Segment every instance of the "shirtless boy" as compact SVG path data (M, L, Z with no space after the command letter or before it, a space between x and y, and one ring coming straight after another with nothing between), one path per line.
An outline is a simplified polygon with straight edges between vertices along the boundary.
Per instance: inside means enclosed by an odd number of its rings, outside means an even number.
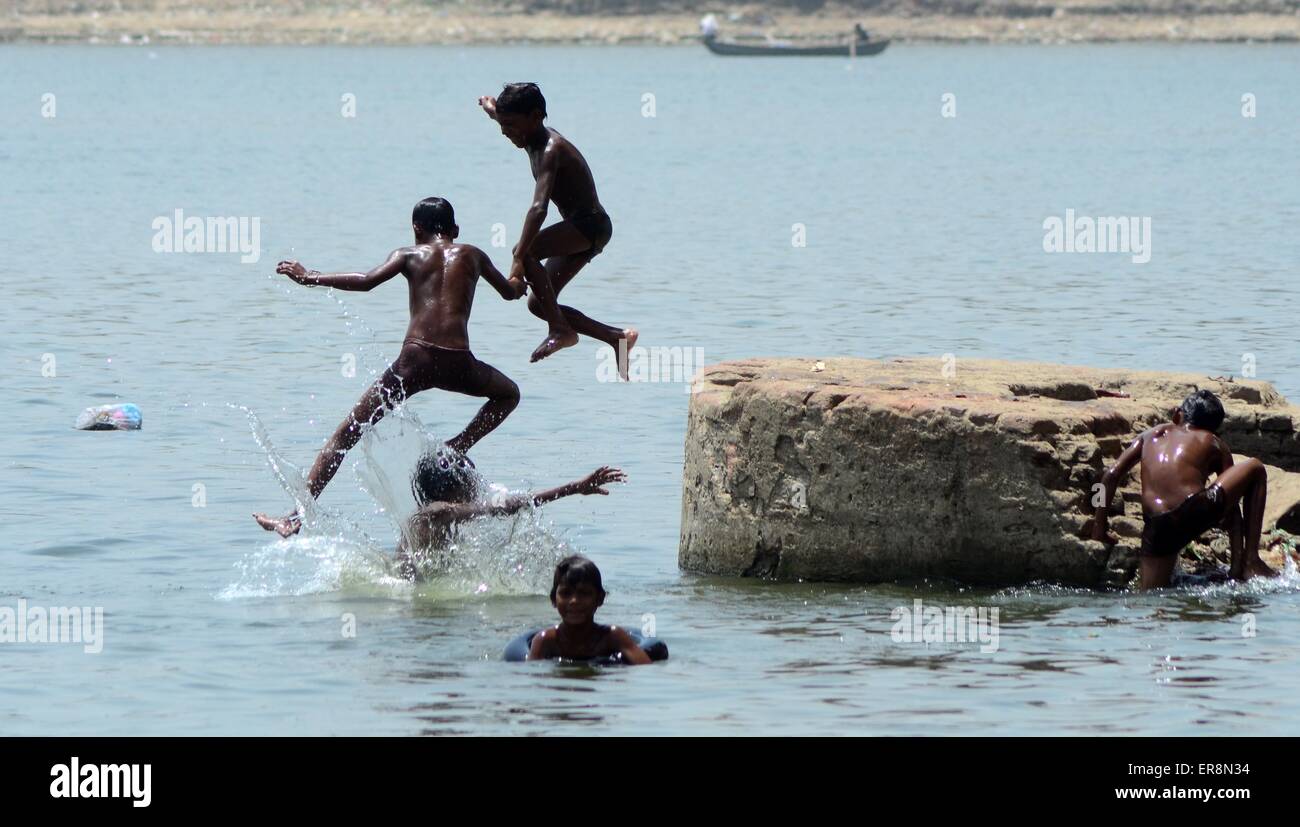
M401 273L408 281L410 320L400 355L373 386L368 389L322 449L308 475L308 490L315 500L337 472L347 451L359 441L365 427L373 424L412 395L432 387L488 399L461 433L447 442L447 446L461 455L499 425L520 402L517 385L495 368L478 360L469 349L468 324L477 279L483 278L506 300L521 298L524 292L508 282L479 248L454 242L459 233L451 204L440 198L427 198L416 204L411 218L416 244L393 251L384 263L367 272L324 274L308 270L296 261L281 261L276 270L299 284L367 292ZM255 513L257 523L286 537L299 531L302 515L296 511L280 519Z
M612 222L598 199L592 173L578 149L556 130L545 126L546 102L536 83L514 83L506 85L498 97L479 97L479 104L488 116L499 124L502 133L517 147L526 150L535 182L534 200L526 214L510 273L511 280L522 287L525 280L531 289L528 310L549 324L548 335L530 356L533 363L577 342L579 333L609 344L616 351L621 376L627 380L627 358L639 335L634 328L621 329L591 319L572 307L558 305L558 294L592 258L599 254L612 237ZM562 220L542 229L550 201L559 209Z
M407 522L407 531L397 550L402 575L408 579L418 579L422 562L450 546L459 524L486 517L511 515L526 507L539 505L572 495L608 495L607 484L626 482L626 474L618 468L601 467L583 478L557 487L529 494L514 495L490 500L479 500L473 464L466 456L446 451L439 451L420 458L412 477L411 488L419 509Z
M562 619L558 625L541 630L533 638L527 660L559 659L584 660L620 654L623 664L642 665L652 662L650 657L624 628L595 623L594 614L603 603L606 595L599 570L591 560L575 555L562 560L556 568L550 599Z
M1226 415L1219 399L1206 389L1188 395L1170 422L1155 426L1138 436L1103 476L1104 500L1094 513L1092 539L1116 543L1117 539L1108 532L1108 509L1117 487L1134 465L1140 462L1144 521L1140 561L1142 590L1168 586L1181 549L1209 529L1226 522L1229 531L1231 552L1230 576L1238 580L1277 574L1258 556L1266 498L1266 471L1260 460L1248 459L1236 465L1226 444L1216 433ZM1209 475L1218 474L1214 484L1205 487Z

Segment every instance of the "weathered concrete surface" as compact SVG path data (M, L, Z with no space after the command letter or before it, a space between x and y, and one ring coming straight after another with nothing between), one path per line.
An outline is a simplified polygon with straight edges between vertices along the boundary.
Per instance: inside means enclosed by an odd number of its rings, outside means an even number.
M880 361L853 359L759 359L718 364L703 370L692 390L686 446L679 564L686 570L718 574L867 582L941 576L971 583L1009 584L1040 580L1090 586L1123 585L1135 571L1142 522L1137 471L1122 488L1110 526L1122 539L1114 548L1080 538L1091 511L1091 487L1108 464L1139 431L1167 419L1184 397L1195 388L1209 388L1222 398L1229 415L1221 432L1235 451L1271 464L1270 515L1295 529L1300 512L1300 471L1300 408L1293 407L1266 381L982 360L911 358Z

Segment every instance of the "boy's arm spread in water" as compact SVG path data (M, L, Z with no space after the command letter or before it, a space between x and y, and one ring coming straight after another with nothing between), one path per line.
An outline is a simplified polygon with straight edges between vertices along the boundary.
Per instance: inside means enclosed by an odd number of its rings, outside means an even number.
M1093 520L1092 539L1104 542L1113 539L1108 536L1109 508L1118 485L1140 460L1145 439L1152 430L1148 430L1139 435L1121 454L1114 465L1103 474L1101 481L1104 487L1102 503L1094 509Z
M626 481L626 475L622 470L606 466L602 466L583 478L555 488L533 494L532 501L538 505L575 494L590 495L596 494L603 495L608 495L608 490L603 487L607 484Z
M297 283L309 286L323 286L352 291L368 291L401 273L407 262L408 248L399 248L391 253L384 263L364 273L357 272L324 274L317 271L309 271L298 261L281 261L277 266L277 273L287 276Z
M608 490L602 487L610 483L626 481L626 474L618 468L602 467L583 478L554 488L532 493L495 497L487 501L475 502L440 502L428 503L419 510L418 515L434 521L448 523L488 516L503 516L513 514L530 505L539 505L568 496L597 494L608 495Z
M609 634L615 649L621 652L625 663L632 665L643 665L651 663L650 657L632 637L626 630L616 626L611 626Z

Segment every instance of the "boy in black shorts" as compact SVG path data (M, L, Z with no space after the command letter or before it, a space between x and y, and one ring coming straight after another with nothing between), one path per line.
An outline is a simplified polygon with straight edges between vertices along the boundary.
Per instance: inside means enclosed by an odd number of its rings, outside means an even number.
M1140 461L1144 523L1141 552L1141 589L1168 586L1180 550L1209 529L1226 522L1230 533L1232 578L1240 580L1277 574L1258 556L1266 498L1267 476L1263 463L1253 458L1236 465L1227 445L1216 433L1226 415L1219 399L1207 389L1188 395L1170 423L1160 424L1139 435L1103 476L1104 500L1094 513L1092 539L1114 543L1118 539L1108 533L1108 509L1118 485L1131 468ZM1210 474L1218 474L1213 485L1204 486Z
M506 85L498 97L480 97L479 104L490 118L499 123L502 133L516 146L527 151L536 185L533 202L526 215L509 277L521 290L525 280L533 292L527 305L532 313L549 323L548 335L530 356L533 363L577 342L579 333L609 344L617 354L620 375L627 380L627 358L639 335L634 328L621 329L593 320L571 307L558 305L558 294L594 256L601 252L612 236L612 224L598 198L592 173L578 149L556 130L545 126L546 102L536 83L514 83ZM560 212L563 220L541 229L552 200Z
M360 439L363 427L377 422L390 410L414 394L432 387L488 399L461 433L446 443L449 448L462 454L500 424L519 403L519 387L497 369L478 360L470 351L467 328L477 279L483 278L507 300L520 299L524 292L508 282L483 251L471 245L453 243L459 232L450 203L440 198L426 198L414 207L412 221L416 244L393 251L384 263L366 273L321 274L293 261L280 261L276 271L300 284L366 292L401 273L408 279L410 320L400 356L358 402L321 451L308 475L309 494L316 499L338 470L347 451ZM300 530L302 516L296 511L280 519L255 513L257 523L286 537Z

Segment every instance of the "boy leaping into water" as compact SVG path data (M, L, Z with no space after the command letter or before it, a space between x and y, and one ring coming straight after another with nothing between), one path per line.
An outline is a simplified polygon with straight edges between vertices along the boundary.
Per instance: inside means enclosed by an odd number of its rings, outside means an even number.
M627 356L639 336L635 328L621 329L595 321L571 307L558 305L558 294L590 260L601 252L612 236L612 223L598 199L592 173L578 149L555 130L544 125L546 102L536 83L507 84L498 98L479 97L479 104L514 145L527 151L536 185L533 201L526 215L510 273L511 281L522 287L525 280L533 292L528 302L530 312L549 323L549 334L530 356L533 363L577 342L579 333L609 344L617 353L620 375L627 380ZM561 212L562 220L542 230L551 200Z
M1219 399L1207 389L1188 395L1170 423L1160 424L1140 434L1103 476L1104 500L1094 513L1092 538L1104 542L1116 542L1108 532L1108 507L1121 480L1140 460L1144 524L1140 560L1142 589L1168 586L1180 550L1207 530L1227 520L1231 551L1231 577L1240 580L1276 574L1258 555L1266 498L1266 470L1260 461L1252 458L1236 465L1226 444L1216 433L1226 415ZM1207 488L1204 484L1211 473L1217 473L1216 481Z
M461 455L499 425L519 403L519 387L501 372L475 358L469 348L467 328L477 279L482 277L509 301L523 296L493 265L485 253L472 245L453 243L459 232L451 205L442 198L425 198L415 206L412 217L416 245L395 250L384 263L366 273L323 274L306 270L298 261L280 261L276 271L302 284L368 291L401 273L408 280L410 321L399 357L363 396L322 449L308 475L309 494L316 499L339 469L345 454L360 439L363 427L378 422L387 412L414 394L433 387L488 399L464 430L446 444ZM286 537L300 530L302 514L295 512L278 519L255 513L257 523Z

